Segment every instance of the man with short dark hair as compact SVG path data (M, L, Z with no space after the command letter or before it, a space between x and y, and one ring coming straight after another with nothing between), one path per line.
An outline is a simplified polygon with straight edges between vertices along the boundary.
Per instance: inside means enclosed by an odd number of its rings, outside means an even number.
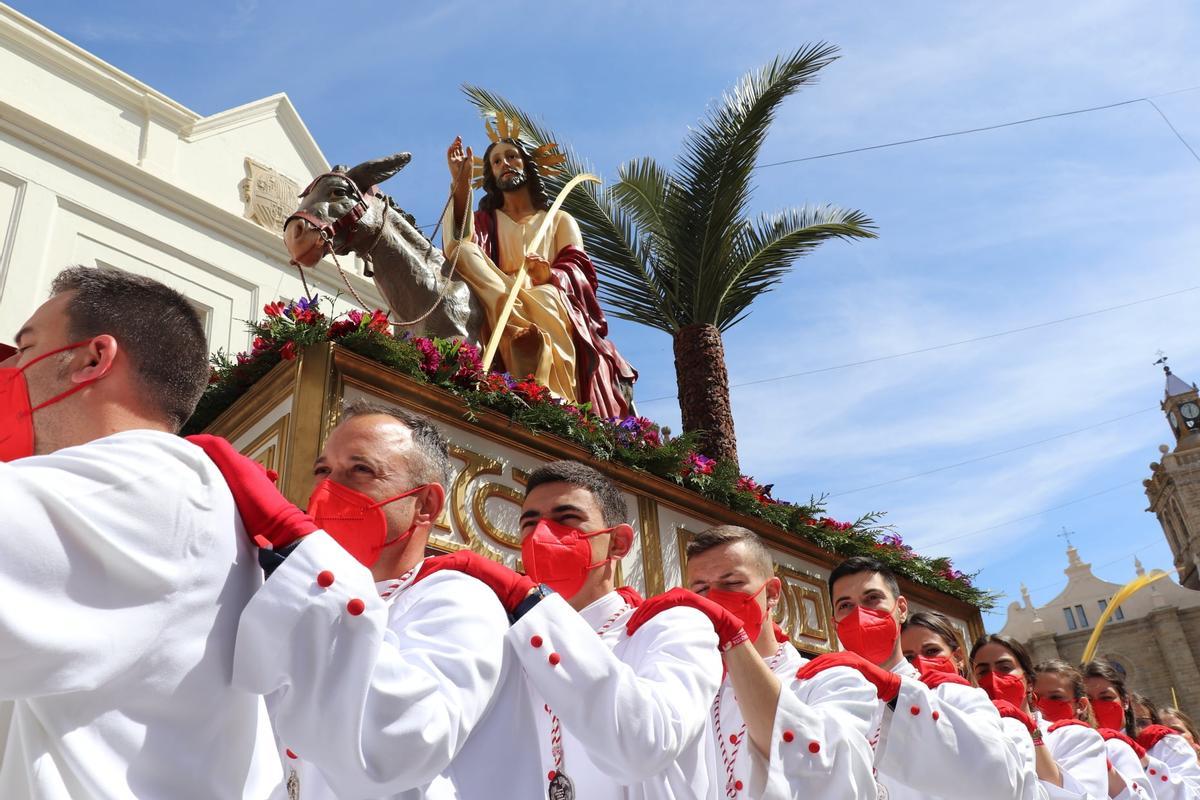
M797 675L808 679L834 667L854 666L876 687L881 704L875 727L877 780L891 800L962 797L966 786L973 800L1008 800L1036 796L1036 777L1030 780L1011 739L1004 733L997 710L985 693L955 674L931 668L921 671L903 658L899 633L910 609L893 572L882 562L868 557L854 557L837 566L830 574L829 583L839 641L846 651L824 655L803 666Z
M725 643L705 615L688 608L665 608L630 627L641 599L632 590L615 588L615 563L629 552L634 537L620 489L597 471L580 463L560 461L545 465L530 473L521 515L522 557L528 578L468 552L444 557L438 568L462 569L491 585L515 621L507 634L534 694L535 736L514 732L541 761L541 789L527 797L548 796L553 799L637 797L646 800L691 800L713 796L716 784L707 760L707 713L721 676L717 645Z
M771 617L783 591L769 552L752 530L724 524L695 535L686 548L686 585L694 592L736 616L749 639L724 653L726 675L712 708L711 722L717 749L711 754L713 771L724 776L726 793L732 797L791 797L809 800L849 800L875 796L877 788L872 772L873 753L868 742L878 705L874 688L850 667L832 668L801 682L795 674L807 661L783 635L778 635Z
M429 535L443 508L450 467L447 441L427 418L380 402L356 401L347 405L315 462L308 515L291 510L259 467L213 436L200 439L231 480L250 533L266 539L260 557L269 577L242 614L234 670L234 685L269 697L272 716L288 774L286 789L308 800L369 797L414 800L493 798L500 784L508 797L531 797L539 793L537 758L511 732L533 729L532 709L520 670L505 645L506 615L492 590L458 571L421 572ZM285 527L263 522L268 519L287 518Z
M0 698L7 706L0 741L7 741L0 767L0 798L263 798L281 777L263 701L229 684L238 615L262 580L224 480L202 451L175 435L207 385L207 347L201 322L184 296L152 280L113 269L73 267L57 275L50 299L35 311L16 336L17 350L0 364L0 463L0 503L6 516L0 548Z

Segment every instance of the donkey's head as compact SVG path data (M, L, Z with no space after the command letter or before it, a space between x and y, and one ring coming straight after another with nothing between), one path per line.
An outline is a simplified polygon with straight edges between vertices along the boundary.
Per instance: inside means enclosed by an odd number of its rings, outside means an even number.
M301 204L284 223L284 241L292 260L304 266L313 266L330 250L341 255L349 252L356 243L360 245L369 240L360 233L365 227L375 231L382 224L386 204L379 201L375 186L397 174L411 159L410 153L399 153L382 158L365 162L351 168L340 165L314 179L300 196Z

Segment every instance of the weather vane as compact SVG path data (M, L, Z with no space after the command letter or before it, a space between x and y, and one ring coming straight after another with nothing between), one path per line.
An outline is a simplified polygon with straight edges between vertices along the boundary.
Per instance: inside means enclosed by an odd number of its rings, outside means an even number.
M1162 365L1165 372L1170 373L1170 369L1168 363L1168 357L1163 350L1160 349L1155 352L1159 359L1154 362L1155 366Z

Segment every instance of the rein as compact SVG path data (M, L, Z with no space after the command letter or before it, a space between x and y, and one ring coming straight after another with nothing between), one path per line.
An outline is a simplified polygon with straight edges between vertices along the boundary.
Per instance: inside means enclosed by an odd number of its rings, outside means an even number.
M347 212L332 222L324 222L307 210L298 210L288 217L284 224L284 229L294 219L299 219L313 227L323 239L325 253L331 256L343 283L354 298L364 310L369 306L354 289L340 263L333 243L336 236L344 233L347 252L351 252L350 244L358 224L369 208L365 198L369 197L381 202L381 219L379 228L369 246L358 251L365 262L364 273L366 277L373 277L374 250L378 246L389 223L387 198L373 186L364 194L346 174L338 172L330 172L317 176L299 196L305 197L321 179L332 176L345 180L356 194L357 201ZM456 272L461 247L456 247L449 273L444 279L438 294L430 308L410 321L390 320L394 326L409 327L425 320L443 303L450 289L452 279ZM436 236L442 220L454 199L453 185L438 221L432 233L425 254L426 258L433 250L432 236ZM298 268L306 294L309 292L302 265L293 259L290 263ZM465 211L459 227L457 241L466 234L467 216ZM397 316L389 304L389 319Z

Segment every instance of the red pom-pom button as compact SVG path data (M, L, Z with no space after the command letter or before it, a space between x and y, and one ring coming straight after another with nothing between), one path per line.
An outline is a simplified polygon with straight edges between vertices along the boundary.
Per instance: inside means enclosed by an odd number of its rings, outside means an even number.
M348 613L354 616L361 615L365 609L365 605L364 601L358 598L354 598L348 602L346 608Z
M794 739L794 733L789 730L785 730L782 734L782 738L784 742L791 743Z
M319 586L323 588L329 588L334 582L334 574L328 570L322 570L316 577L316 581Z
M940 717L940 712L936 710L934 711L933 711L931 716L934 721L938 720Z
M819 743L814 741L809 744L808 748L810 753L815 754L820 752L821 746Z
M734 786L737 791L741 791L743 788L743 783L741 780L737 780L736 782L735 780Z
M910 713L915 716L920 714L920 708L917 706L912 706L910 709Z
M730 743L736 745L738 742L738 736L735 734L730 734L729 739Z
M557 653L551 653L548 658L549 663L553 666L556 666L560 663L561 659L560 655Z
M530 640L530 645L534 648L540 648L543 643L543 638L537 635L533 635Z
M552 770L548 772L548 781L553 781L556 776L556 770Z
M289 759L298 759L298 756L294 752L289 749L286 749L286 754Z

